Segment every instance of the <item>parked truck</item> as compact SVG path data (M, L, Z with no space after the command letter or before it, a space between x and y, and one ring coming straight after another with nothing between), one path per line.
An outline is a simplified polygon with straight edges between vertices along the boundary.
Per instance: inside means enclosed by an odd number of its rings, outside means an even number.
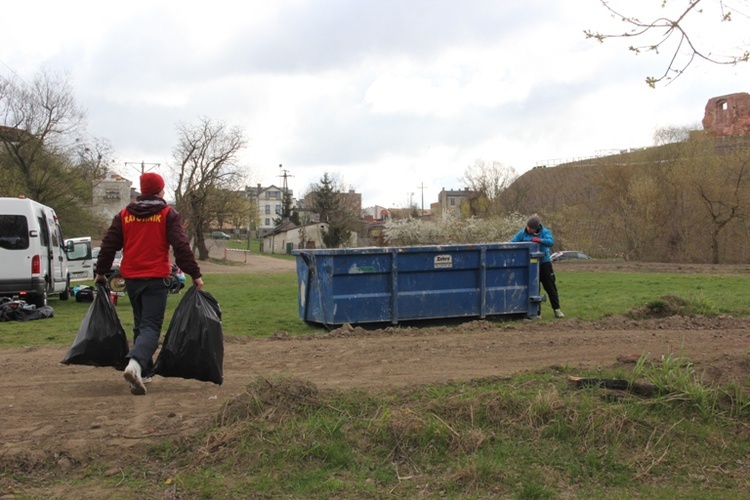
M48 295L59 295L60 300L68 300L70 288L65 245L57 215L52 208L24 197L12 198L0 198L0 296L18 298L38 307L46 306Z

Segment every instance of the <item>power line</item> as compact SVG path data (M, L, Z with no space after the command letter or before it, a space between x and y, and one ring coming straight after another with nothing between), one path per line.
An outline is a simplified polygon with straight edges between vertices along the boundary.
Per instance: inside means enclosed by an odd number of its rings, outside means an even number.
M1 64L11 72L19 80L25 85L30 88L30 86L17 72L1 59L0 60L0 64ZM0 78L3 78L6 82L10 83L10 81L6 78L0 74Z
M125 162L125 166L127 167L129 166L137 170L139 170L141 175L147 171L146 168L147 164L150 168L147 170L151 170L160 166L160 163L146 163L142 161L140 162ZM136 166L141 167L137 168Z

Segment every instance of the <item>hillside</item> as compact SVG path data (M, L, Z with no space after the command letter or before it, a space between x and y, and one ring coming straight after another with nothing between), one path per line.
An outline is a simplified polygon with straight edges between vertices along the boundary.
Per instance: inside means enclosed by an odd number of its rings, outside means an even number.
M749 137L712 139L695 132L688 140L626 153L548 167L537 167L520 176L503 195L504 207L520 213L539 213L558 239L557 250L572 249L585 251L599 258L621 257L634 260L667 262L742 263L749 260L747 219L750 215L750 158Z

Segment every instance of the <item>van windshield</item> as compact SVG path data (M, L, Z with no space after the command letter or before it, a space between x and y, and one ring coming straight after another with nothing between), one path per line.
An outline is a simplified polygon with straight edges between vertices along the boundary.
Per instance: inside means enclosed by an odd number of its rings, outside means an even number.
M68 260L71 261L83 260L92 259L92 255L89 242L72 242L73 250L67 253Z
M29 248L29 233L27 220L25 216L21 215L14 215L0 214L0 248L11 250L23 250Z

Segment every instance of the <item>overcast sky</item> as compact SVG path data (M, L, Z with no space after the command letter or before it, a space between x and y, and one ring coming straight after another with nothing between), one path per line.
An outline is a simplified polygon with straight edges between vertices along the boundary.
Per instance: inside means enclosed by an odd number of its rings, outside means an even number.
M411 200L428 208L442 188L459 190L465 169L479 160L498 161L522 173L536 165L652 144L655 129L673 126L699 126L709 97L750 90L750 65L731 67L698 63L668 86L649 89L644 78L663 73L670 53L633 55L626 48L632 41L610 40L603 44L585 38L583 30L624 31L623 23L615 23L598 0L342 0L132 1L128 2L28 0L3 4L0 37L0 76L17 76L29 82L43 68L69 74L80 106L87 111L89 134L108 139L116 150L115 170L136 181L138 172L126 162L156 164L166 174L177 139L176 125L196 123L201 116L242 127L249 142L241 157L250 172L249 184L281 185L279 163L290 173L289 186L298 196L327 171L363 195L363 206L404 207ZM730 27L745 27L733 42L748 44L748 18L739 18ZM639 7L662 3L654 0L621 0L612 4ZM720 35L703 31L702 39L714 41ZM719 34L731 33L725 24Z

